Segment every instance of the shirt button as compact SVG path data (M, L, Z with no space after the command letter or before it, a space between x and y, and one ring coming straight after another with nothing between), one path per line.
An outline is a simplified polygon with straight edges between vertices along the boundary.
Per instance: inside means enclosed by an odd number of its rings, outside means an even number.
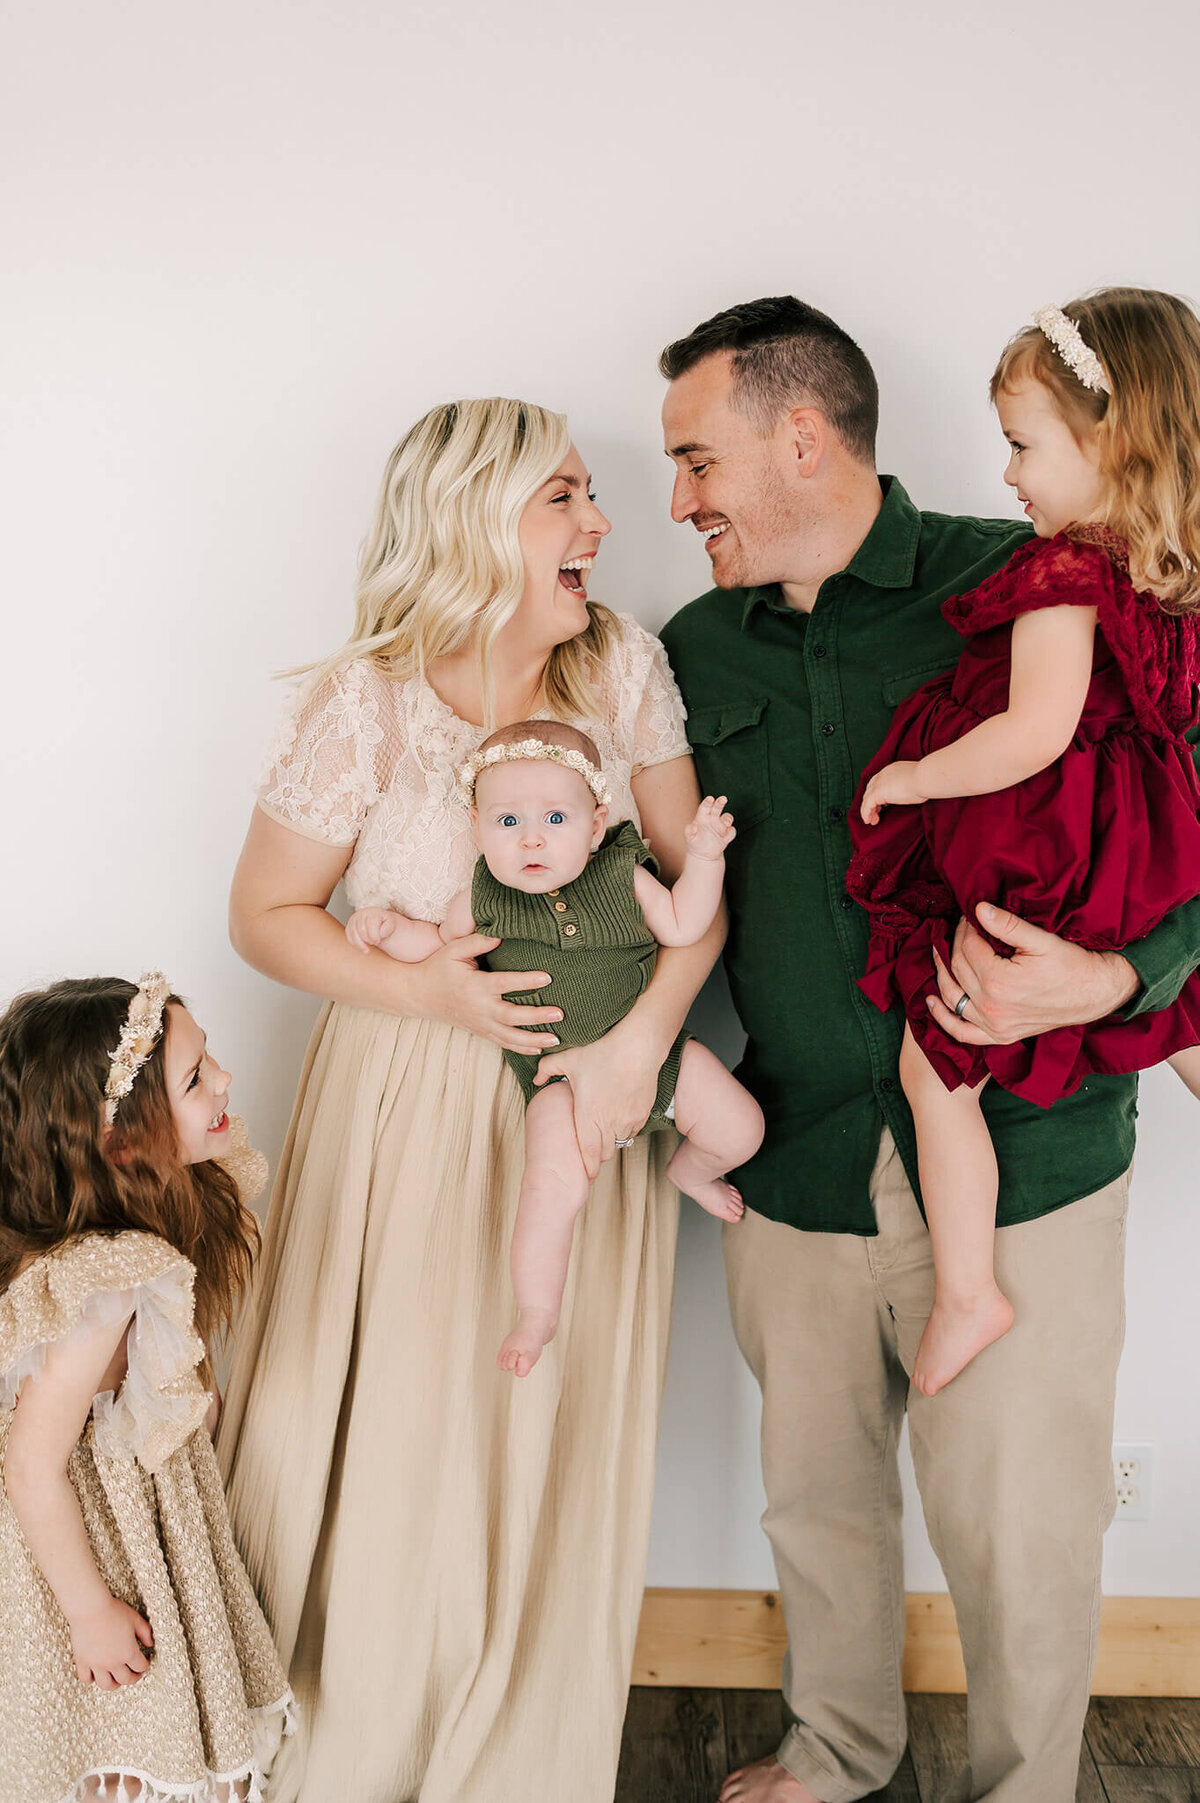
M855 906L854 898L847 894L843 894L840 899L840 905L843 910L848 911Z
M547 892L550 897L557 897L560 893L560 889L553 889Z
M576 934L577 928L575 924L567 923L563 928L563 932L565 936L571 936Z
M845 810L839 806L831 806L828 810L828 817L831 822L837 823L843 820L845 816Z
M827 737L833 736L836 730L835 724L828 721L822 724L821 729L822 735Z
M889 1093L895 1088L895 1083L893 1079L889 1077L883 1077L879 1083L879 1088L882 1093Z
M823 659L827 654L827 647L824 645L818 645L814 647L813 654L816 659Z
M555 910L559 912L563 912L567 911L567 904L560 900L555 903Z

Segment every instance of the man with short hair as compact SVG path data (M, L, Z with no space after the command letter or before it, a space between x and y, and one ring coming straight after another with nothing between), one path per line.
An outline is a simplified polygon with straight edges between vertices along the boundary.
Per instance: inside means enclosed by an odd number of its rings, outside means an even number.
M932 1400L908 1388L912 1362L933 1296L929 1242L917 1201L915 1135L897 1075L902 1021L876 1012L855 987L865 965L867 921L844 893L852 797L900 699L956 662L961 643L940 608L1002 565L1028 534L1023 524L921 513L895 479L875 473L876 382L863 352L831 319L789 296L730 308L663 352L665 446L676 467L672 517L702 532L717 586L677 614L662 634L689 710L688 729L703 789L727 795L739 834L727 857L729 984L749 1042L738 1074L765 1110L766 1141L737 1177L749 1212L723 1235L735 1335L763 1391L764 1524L772 1545L789 1638L783 1692L795 1720L776 1755L729 1775L721 1803L850 1803L886 1785L906 1745L901 1666L905 1621L897 1444L905 1408L927 1524L955 1604L968 1675L969 1766L950 1795L959 1803L1073 1803L1097 1632L1101 1537L1114 1509L1110 1439L1122 1331L1124 1216L1134 1137L1136 1079L1096 1076L1047 1113L991 1084L983 1103L1000 1164L996 1275L1016 1308L1016 1325ZM932 1011L947 1032L983 1044L1165 1004L1200 962L1200 902L1191 903L1124 955L1087 953L992 907L980 922L1016 955L1000 959L972 922L963 925Z

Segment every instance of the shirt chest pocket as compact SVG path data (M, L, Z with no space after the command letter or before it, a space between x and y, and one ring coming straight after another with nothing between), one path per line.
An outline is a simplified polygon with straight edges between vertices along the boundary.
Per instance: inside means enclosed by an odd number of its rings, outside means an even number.
M725 794L738 831L746 829L769 817L772 807L768 758L767 700L743 700L691 710L685 726L693 751L702 790L711 795Z
M949 674L956 666L956 659L942 659L929 662L884 680L881 686L883 703L892 709L927 683L935 679Z

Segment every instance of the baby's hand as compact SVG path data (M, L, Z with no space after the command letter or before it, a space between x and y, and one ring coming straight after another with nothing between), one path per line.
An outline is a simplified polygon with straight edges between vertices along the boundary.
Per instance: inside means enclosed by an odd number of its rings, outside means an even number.
M365 953L374 947L380 947L391 936L395 926L395 917L392 911L377 906L358 910L351 915L346 926L346 934L350 943Z
M149 1653L154 1643L153 1634L149 1624L136 1610L110 1595L96 1610L72 1624L71 1639L77 1674L83 1683L95 1682L101 1689L109 1690L136 1682L149 1668Z
M870 825L878 824L882 807L894 805L916 805L928 799L921 786L918 777L919 761L898 761L887 766L875 774L868 783L863 796L860 810L863 821Z
M723 795L715 798L707 796L702 800L693 819L685 828L686 849L689 854L713 861L720 859L736 835L732 817L728 812L723 812L727 798Z

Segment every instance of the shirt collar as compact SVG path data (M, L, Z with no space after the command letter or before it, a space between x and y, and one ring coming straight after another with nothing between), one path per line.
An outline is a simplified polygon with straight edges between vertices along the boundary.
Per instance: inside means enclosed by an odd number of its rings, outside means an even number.
M848 564L844 573L877 588L911 588L914 578L921 523L919 512L897 479L885 474L879 477L883 498L880 510L867 534ZM777 583L745 590L741 624L744 629L760 604L773 611L791 613Z

